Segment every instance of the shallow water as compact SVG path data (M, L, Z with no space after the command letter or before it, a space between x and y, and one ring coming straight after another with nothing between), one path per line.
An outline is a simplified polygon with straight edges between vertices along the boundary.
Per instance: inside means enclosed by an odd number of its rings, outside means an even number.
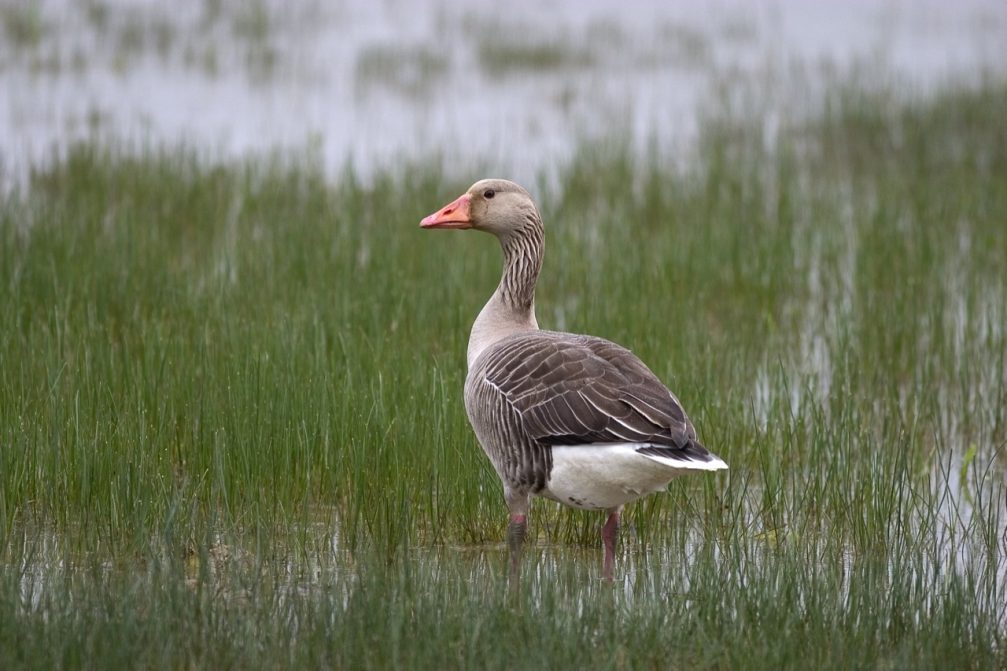
M0 568L20 575L20 608L26 613L53 607L53 599L73 584L96 586L126 576L176 579L192 590L207 589L225 599L249 599L266 589L280 600L338 594L345 607L362 580L387 562L400 577L413 575L434 585L460 580L479 594L517 588L534 602L554 597L557 583L578 599L592 599L615 588L627 607L669 597L685 599L712 566L734 585L781 573L775 579L794 580L798 595L818 584L810 576L833 574L840 602L848 602L851 588L863 579L866 564L884 562L893 579L930 589L947 581L948 576L1007 585L1007 557L1001 551L1007 540L1007 492L997 472L966 467L961 454L950 454L934 467L928 493L908 494L887 524L890 528L883 556L872 556L831 535L828 525L811 536L805 533L811 511L801 510L801 519L790 519L791 512L767 516L764 484L731 484L722 495L728 526L690 516L687 510L670 511L641 537L631 505L620 535L614 583L602 580L600 534L588 546L549 542L548 513L558 504L535 499L519 581L508 580L509 553L505 543L417 546L386 557L370 549L346 547L337 510L316 505L305 522L293 522L267 538L249 538L234 530L216 533L207 545L168 546L152 538L149 551L133 559L80 555L74 540L43 526L20 524L10 534L20 549L10 546L11 556L21 558ZM796 561L806 574L788 574L787 563ZM583 513L600 531L603 515ZM1000 609L1001 624L1007 627L1007 606Z
M170 8L150 0L49 1L6 6L0 41L0 89L7 92L0 107L0 152L7 181L20 181L33 164L59 154L74 140L96 137L139 146L184 143L212 156L234 157L280 151L311 152L333 173L348 164L364 175L405 162L436 162L461 179L476 171L508 175L526 183L555 173L582 139L622 135L643 151L657 146L676 155L696 136L699 118L733 107L762 115L770 134L780 113L809 112L828 83L852 75L917 91L1007 70L1001 49L1007 41L1007 4L990 0L959 2L779 2L634 3L632 11L603 2L511 3L506 17L453 0L367 3L233 3L209 1Z

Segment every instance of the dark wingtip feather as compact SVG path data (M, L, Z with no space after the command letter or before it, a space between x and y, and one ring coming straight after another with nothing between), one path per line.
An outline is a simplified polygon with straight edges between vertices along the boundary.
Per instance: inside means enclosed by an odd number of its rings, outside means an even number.
M683 461L695 461L707 463L716 460L720 458L708 451L699 441L691 440L683 448L651 445L637 448L637 452L641 454L654 456Z

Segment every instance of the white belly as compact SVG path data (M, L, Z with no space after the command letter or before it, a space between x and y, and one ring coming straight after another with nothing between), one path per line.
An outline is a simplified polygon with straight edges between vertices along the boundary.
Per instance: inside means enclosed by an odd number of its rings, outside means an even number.
M545 489L539 494L569 506L585 509L613 509L665 488L672 479L690 472L727 469L727 464L715 457L711 462L679 461L639 454L636 450L646 445L634 443L575 446L557 446L552 448L553 467Z

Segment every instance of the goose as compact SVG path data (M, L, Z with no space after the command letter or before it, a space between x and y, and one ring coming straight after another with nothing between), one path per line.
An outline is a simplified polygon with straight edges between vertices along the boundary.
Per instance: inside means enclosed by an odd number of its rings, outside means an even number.
M544 229L539 211L528 192L516 183L501 179L478 180L464 194L419 222L422 229L474 229L496 235L503 251L504 267L500 283L475 320L468 344L464 402L469 421L480 444L500 478L510 516L507 535L512 573L516 573L526 534L531 496L540 496L575 508L608 512L601 534L604 548L603 576L611 581L621 513L625 504L666 488L671 480L686 473L727 469L728 465L698 442L696 431L678 399L639 358L626 348L601 338L539 329L535 313L535 291L544 256Z

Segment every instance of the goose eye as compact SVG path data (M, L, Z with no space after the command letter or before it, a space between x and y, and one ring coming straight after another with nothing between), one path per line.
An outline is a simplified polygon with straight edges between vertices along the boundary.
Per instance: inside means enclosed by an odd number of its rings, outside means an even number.
M492 199L495 195L495 191L492 189L488 189L483 193L483 197L487 199Z

